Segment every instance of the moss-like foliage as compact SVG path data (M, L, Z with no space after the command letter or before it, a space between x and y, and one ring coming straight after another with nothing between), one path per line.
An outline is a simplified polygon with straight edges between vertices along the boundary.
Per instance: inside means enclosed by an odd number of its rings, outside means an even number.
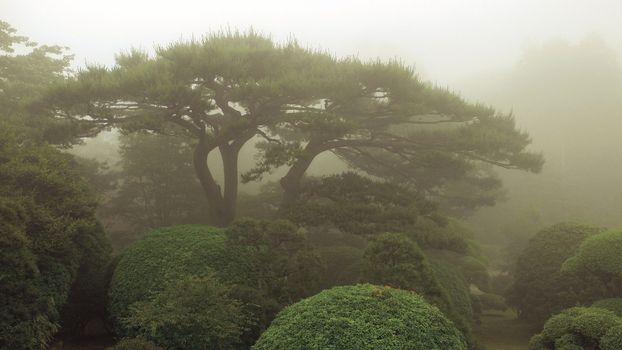
M362 350L366 349L385 350L403 349L418 350L452 350L467 349L462 335L448 319L435 307L425 302L423 298L412 292L367 284L353 286L337 287L322 292L288 307L281 312L253 347L254 350L280 350L317 349Z
M595 302L591 305L592 307L601 308L611 311L615 313L619 316L622 316L622 298L609 298L607 299L602 299Z
M588 238L581 244L576 254L563 263L562 270L571 273L580 275L582 277L591 277L599 279L607 289L605 297L617 297L622 295L622 230L612 230L595 235Z
M599 284L595 281L590 281L568 274L562 273L561 268L564 261L575 254L582 241L592 235L599 233L601 229L589 226L564 223L552 226L539 232L529 241L528 245L518 258L514 271L514 282L506 296L508 304L517 309L520 317L536 324L541 324L553 314L577 304L577 302L591 302L599 298Z
M552 350L563 349L602 349L601 344L604 340L612 341L606 336L622 325L622 319L612 312L608 310L597 308L574 307L563 311L552 317L545 323L543 331L539 334L533 337L530 343L530 350L548 349Z
M73 315L72 320L82 324L91 317L96 305L103 302L101 293L104 268L110 252L102 227L95 218L96 201L86 184L79 176L71 157L47 146L18 142L8 125L0 122L0 349L42 349L58 329L61 321L61 311L72 293L72 301L82 309L81 313Z

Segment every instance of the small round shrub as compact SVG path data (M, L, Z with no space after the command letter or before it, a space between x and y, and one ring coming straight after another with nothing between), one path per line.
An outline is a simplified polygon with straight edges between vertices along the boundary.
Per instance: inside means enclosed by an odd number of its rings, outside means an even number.
M562 267L563 271L571 273L578 273L583 277L587 275L597 278L606 286L614 286L609 288L607 297L615 297L619 296L622 289L622 253L622 230L613 230L600 233L585 239L580 246L575 255L566 260Z
M336 349L343 350L385 349L438 350L462 350L467 348L464 338L451 322L435 307L429 304L420 296L412 292L367 284L361 284L353 286L335 287L303 300L284 309L277 317L253 347L254 350Z

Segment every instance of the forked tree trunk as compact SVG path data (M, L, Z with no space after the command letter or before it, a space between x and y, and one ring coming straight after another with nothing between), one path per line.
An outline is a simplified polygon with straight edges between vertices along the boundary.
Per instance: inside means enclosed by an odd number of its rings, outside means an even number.
M208 211L210 222L215 225L224 227L231 223L236 217L237 202L239 178L238 165L239 152L244 144L251 139L254 134L252 131L242 135L230 143L224 143L220 145L209 144L206 137L201 137L195 148L193 160L196 176L198 177L208 203ZM209 153L217 147L221 155L224 176L222 189L215 180L210 170L207 162Z
M215 181L207 163L208 155L216 146L208 144L206 137L201 137L195 147L193 155L193 164L195 169L195 173L203 189L203 191L208 203L208 213L210 222L219 226L226 226L222 212L222 204L223 200L220 187Z

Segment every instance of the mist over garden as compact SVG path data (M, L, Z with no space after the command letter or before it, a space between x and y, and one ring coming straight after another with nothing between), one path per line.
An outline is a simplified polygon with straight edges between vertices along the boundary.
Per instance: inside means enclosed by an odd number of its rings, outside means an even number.
M464 74L450 84L439 83L430 65L410 64L410 57L369 55L370 41L344 55L344 47L315 45L303 35L272 33L255 28L228 26L173 40L115 48L114 61L77 63L73 48L34 37L0 17L0 350L68 349L149 350L255 349L574 350L622 350L622 188L618 183L622 177L622 52L601 32L586 33L577 39L551 38L524 46L509 63ZM439 40L438 46L460 45Z

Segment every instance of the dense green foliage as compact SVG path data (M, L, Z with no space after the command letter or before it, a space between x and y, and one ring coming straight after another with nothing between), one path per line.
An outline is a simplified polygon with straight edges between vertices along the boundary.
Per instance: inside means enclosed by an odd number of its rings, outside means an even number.
M282 311L252 349L259 350L286 349L290 350L305 349L357 349L390 349L441 350L466 349L465 341L459 331L443 315L439 310L425 302L423 298L414 293L385 287L364 284L353 286L337 287L327 290L290 306Z
M595 235L586 239L580 246L576 254L569 258L562 266L562 270L570 273L579 275L582 278L595 278L600 281L606 290L601 297L608 297L613 298L622 296L622 230L612 230Z
M481 346L475 337L472 332L472 326L477 319L475 304L470 293L470 287L460 269L460 265L450 262L452 259L446 259L441 255L428 253L427 256L435 278L441 288L441 295L443 303L436 304L464 335L469 349L481 349Z
M363 275L364 280L373 284L390 286L394 288L413 291L423 296L430 302L436 304L447 303L442 297L441 288L425 258L424 254L415 242L404 234L394 233L385 233L372 239L364 252L365 266Z
M240 284L252 292L252 296L247 302L260 305L260 314L257 318L259 328L264 330L282 307L319 291L319 281L323 267L319 258L308 244L305 234L290 222L284 220L270 221L260 221L248 219L243 219L235 222L226 229L226 246L230 255L245 256L245 272L249 276Z
M216 278L210 275L199 277L190 275L173 279L167 282L163 291L143 301L136 302L130 306L129 316L122 319L123 324L134 333L139 335L169 349L190 350L217 349L232 349L241 345L241 336L248 321L245 316L240 302L232 298L230 288L225 286Z
M592 307L601 308L606 309L613 312L622 317L622 298L610 298L606 299L602 299L595 302L590 306Z
M305 237L295 226L285 221L265 221L243 220L234 223L225 231L207 226L185 225L154 230L125 251L113 275L110 290L110 313L120 334L133 335L140 334L162 345L171 345L168 341L176 337L176 347L188 346L184 335L192 332L193 321L214 313L227 314L222 310L212 310L210 304L198 303L191 305L202 294L217 294L223 300L223 307L228 304L233 317L233 308L240 308L243 315L243 323L236 315L240 341L251 345L282 307L317 291L318 274L321 268L319 260L307 246ZM170 297L180 283L187 283L194 294L178 299ZM208 286L195 285L194 279L213 275L215 282ZM150 329L141 322L162 326L164 335L149 335ZM186 324L186 328L173 331L165 321L169 318L178 320L177 327ZM234 336L229 336L227 340L212 346L225 349L232 346ZM161 303L177 304L179 310L155 306ZM230 287L230 292L218 294L220 283ZM209 337L197 343L205 344L214 340ZM209 322L199 322L207 327Z
M245 272L243 257L229 256L225 248L225 236L222 230L206 226L190 225L184 225L158 229L150 232L141 240L128 248L123 254L114 272L110 287L110 302L109 309L111 317L119 328L119 320L128 316L129 308L133 303L146 300L150 296L164 289L166 282L185 275L204 276L214 273L223 280L240 283L248 278ZM123 329L118 329L120 333L124 333Z
M153 343L147 340L140 338L123 338L113 347L105 349L108 350L163 350L163 348L157 346Z
M80 308L80 313L74 313L66 319L72 322L74 327L81 327L96 312L100 311L103 303L103 274L109 255L109 248L101 226L95 218L95 201L86 184L79 176L70 157L48 146L25 143L19 143L8 125L0 122L0 210L3 219L0 224L0 348L15 349L44 349L48 340L59 329L60 313L71 293L76 304L67 308L67 314Z
M533 337L530 343L530 349L534 350L551 349L549 350L570 349L617 349L615 348L606 348L601 343L606 342L610 345L620 341L613 335L619 333L619 327L622 326L622 319L613 312L599 308L593 308L575 307L564 311L552 317L545 323L543 331L539 334Z
M344 232L366 236L371 236L386 232L402 232L414 239L420 247L446 249L465 252L468 246L465 235L435 209L435 205L416 192L391 183L376 181L351 172L317 179L312 179L305 183L296 201L287 205L283 210L283 215L294 222L308 226L318 226L331 225Z
M72 56L67 53L67 48L58 46L40 45L23 36L16 35L16 30L0 19L0 120L11 123L19 135L28 137L32 141L44 141L61 144L68 144L77 142L76 138L83 130L80 123L52 118L53 114L43 106L34 103L44 95L48 89L56 83L63 80L69 66Z
M530 240L528 245L518 258L514 272L514 282L507 295L507 302L518 311L520 317L536 324L540 324L553 314L573 305L580 301L588 303L600 298L598 292L599 284L589 282L571 275L562 273L561 268L563 263L575 253L584 239L599 232L598 228L588 226L571 224L557 224L539 232Z
M622 324L618 325L610 328L604 336L600 340L600 344L601 350L613 350L622 349Z

